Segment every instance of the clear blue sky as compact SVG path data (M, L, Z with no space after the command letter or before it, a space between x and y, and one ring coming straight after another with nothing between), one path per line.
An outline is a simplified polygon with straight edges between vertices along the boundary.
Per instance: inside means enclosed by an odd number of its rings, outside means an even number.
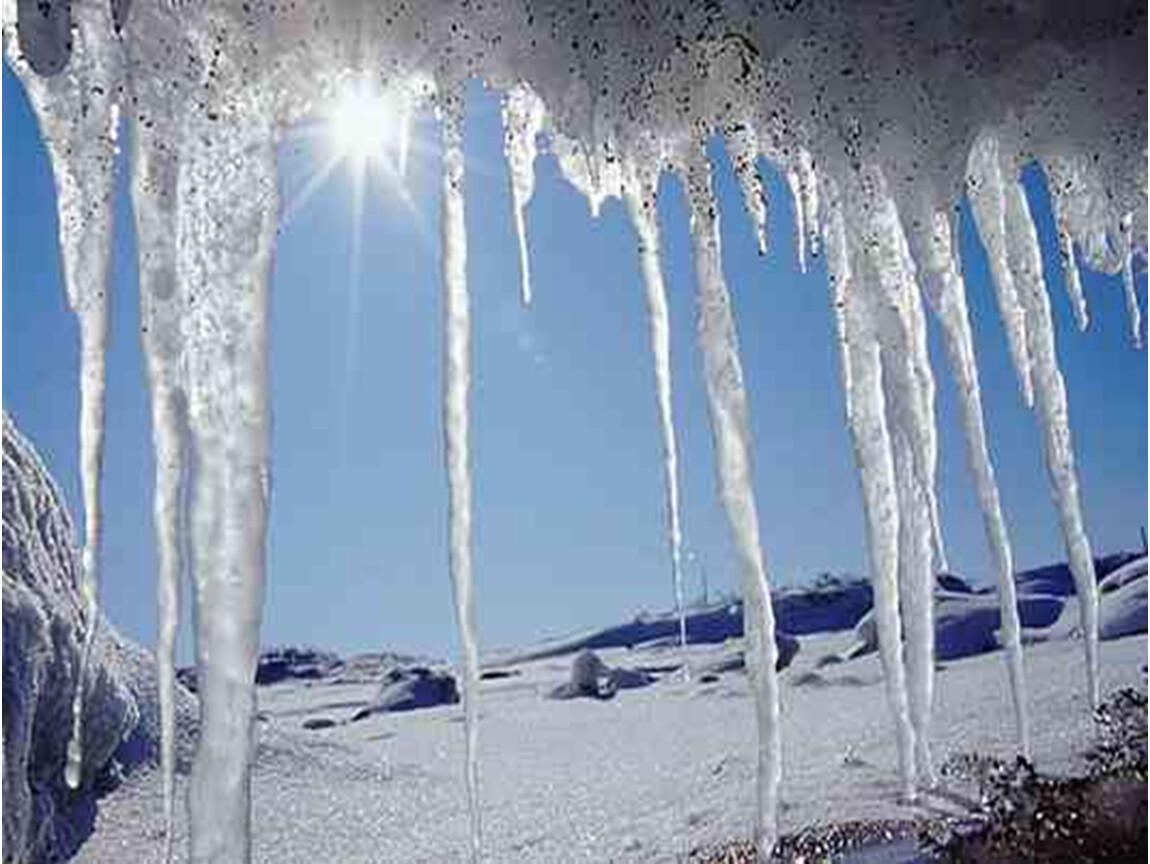
M598 221L544 156L528 218L536 303L521 309L498 98L473 87L466 121L468 265L474 316L473 454L479 626L483 647L502 647L670 605L658 426L635 238L618 203L608 203ZM372 195L366 203L358 318L352 319L350 182L339 171L281 233L272 293L273 500L264 642L313 643L343 651L382 648L454 655L455 641L446 554L446 495L440 428L439 158L436 128L425 120L408 179L418 219L393 195ZM797 272L790 200L777 174L770 175L772 250L760 259L727 162L718 149L725 269L734 297L752 415L756 487L766 559L775 584L797 584L824 570L866 572L859 492L844 417L824 268ZM77 421L77 331L62 290L50 169L20 85L6 67L3 74L3 333L3 404L37 445L78 516ZM1137 547L1147 511L1147 359L1130 349L1121 288L1116 279L1084 276L1093 322L1087 334L1076 333L1057 266L1049 206L1033 175L1026 181L1036 208L1058 324L1058 344L1068 385L1087 523L1098 552ZM139 340L135 248L124 170L118 198L108 396L103 601L113 622L148 644L154 635L154 545L151 520L152 458ZM712 589L734 589L738 575L716 491L706 406L694 336L694 305L685 207L678 184L665 178L661 198L686 542L708 570ZM993 451L1020 568L1064 558L1033 418L1021 404L993 303L985 258L966 219L962 244ZM936 329L931 344L939 379L941 503L953 569L988 582L989 560L966 468L955 403ZM298 190L323 155L297 142L282 149L280 171L284 198ZM687 569L689 595L699 591L699 566Z

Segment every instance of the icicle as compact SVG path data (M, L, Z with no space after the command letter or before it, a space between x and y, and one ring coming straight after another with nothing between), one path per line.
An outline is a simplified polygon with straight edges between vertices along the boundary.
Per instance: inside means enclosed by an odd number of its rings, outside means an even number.
M768 202L764 183L756 163L759 156L758 137L748 121L734 126L727 131L725 137L726 145L732 161L733 170L741 190L746 210L752 221L757 241L760 256L767 254L768 242L767 230L768 216Z
M189 785L188 803L192 862L246 862L250 860L250 777L254 751L255 680L265 580L268 490L268 438L267 339L268 292L277 225L276 150L272 124L253 108L221 107L220 123L191 116L183 121L192 127L181 143L177 181L177 264L190 460L188 506L190 571L192 575L201 730Z
M664 476L667 500L667 530L676 608L679 625L680 646L685 649L687 645L686 614L681 563L681 549L682 539L679 506L677 442L673 417L670 357L670 328L665 286L660 265L660 242L656 207L657 169L637 167L632 164L628 169L630 176L625 189L625 198L629 213L639 239L639 251L647 304L663 449ZM684 671L689 668L684 660Z
M818 181L812 157L809 151L804 148L796 146L794 155L787 161L785 175L793 201L795 224L795 235L797 256L800 271L806 274L808 251L811 258L818 256L819 234L818 216L819 208Z
M478 862L481 854L481 833L478 764L478 720L479 666L471 554L471 483L469 463L469 428L468 405L470 378L470 328L466 266L466 234L464 212L464 162L461 127L462 99L457 91L446 93L443 121L444 151L443 216L444 339L444 418L449 498L450 568L462 653L464 680L463 696L466 739L466 777L470 822L470 851L472 862Z
M1127 214L1121 219L1120 226L1123 242L1123 254L1122 277L1128 315L1131 328L1133 343L1136 349L1140 349L1142 345L1141 334L1141 315L1133 272L1133 247L1132 234L1133 214Z
M806 274L806 228L804 212L805 211L798 173L793 167L787 167L785 174L789 190L791 194L794 208L796 252L799 269L801 273Z
M158 619L156 655L161 725L161 768L165 840L163 861L171 861L174 805L175 737L175 643L179 619L180 577L183 571L184 521L186 419L178 372L181 357L180 304L176 282L177 261L176 238L176 159L165 145L158 145L149 132L137 124L134 138L132 192L139 256L139 281L142 342L150 394L156 471L153 507L158 559Z
M934 213L930 234L918 249L927 297L941 326L950 366L958 394L969 467L973 475L987 540L994 559L997 578L1002 635L1020 750L1024 757L1030 758L1029 725L1022 654L1021 631L1013 572L1012 551L1001 505L999 492L987 444L973 338L968 315L964 281L958 270L951 246L951 230L945 213Z
M537 154L536 138L542 129L545 115L543 103L527 85L519 84L508 91L504 108L505 150L510 176L515 226L520 261L522 302L527 306L531 301L531 292L529 262L525 223L525 210L534 190L534 161Z
M1004 184L1000 162L998 139L989 132L978 139L971 151L969 162L968 194L977 229L987 254L1000 312L1013 362L1025 403L1032 408L1034 404L1034 393L1027 335L1027 320L1010 267L1007 250L1009 241L1005 219L1006 210Z
M1019 302L1025 314L1029 356L1032 361L1038 421L1044 435L1046 460L1078 597L1086 652L1088 693L1091 706L1097 706L1099 697L1098 666L1098 599L1093 560L1081 513L1070 431L1066 391L1056 356L1053 321L1042 270L1041 253L1035 228L1021 183L1013 179L1004 185L1005 223L1010 274L1017 288Z
M7 7L3 42L10 67L20 76L34 109L49 156L56 188L60 246L65 284L70 307L78 319L80 334L80 466L85 526L82 558L84 639L72 705L72 729L66 757L65 782L74 789L83 783L83 710L90 660L100 621L98 602L102 521L101 497L104 427L105 360L108 322L108 279L112 237L114 180L118 110L115 95L122 71L118 45L108 38L112 25L109 9L99 6L74 15L68 4L58 4L47 10L23 1L17 5L19 27L12 26ZM71 53L83 59L69 64Z
M818 221L819 203L818 177L815 170L814 160L810 151L801 145L797 150L797 168L802 209L804 213L802 223L805 228L807 249L811 258L817 257L819 253L820 234Z
M759 536L757 509L753 492L748 411L736 333L721 263L719 217L708 164L700 142L688 156L685 169L699 310L698 334L703 360L721 496L734 539L742 570L747 668L755 700L758 731L758 804L756 842L760 861L768 858L777 839L778 788L781 778L781 739L775 622Z
M893 714L904 798L915 798L915 734L911 722L899 611L899 509L891 442L887 426L880 345L877 341L865 286L855 285L855 253L847 236L842 202L833 195L829 204L826 237L828 267L841 351L843 384L850 427L862 489L874 593L874 615L888 698Z

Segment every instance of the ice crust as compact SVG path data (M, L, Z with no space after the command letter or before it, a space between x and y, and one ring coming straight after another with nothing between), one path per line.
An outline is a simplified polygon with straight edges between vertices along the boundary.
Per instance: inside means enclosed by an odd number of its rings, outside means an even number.
M267 493L266 294L277 219L275 144L289 124L319 110L349 74L367 74L400 96L407 128L413 92L429 97L445 123L444 246L447 369L444 388L451 533L450 564L462 641L473 855L479 855L474 691L478 657L469 556L470 486L467 465L467 308L458 86L472 76L506 92L506 140L524 300L531 294L526 217L539 134L595 214L609 196L626 198L640 236L663 438L673 573L678 571L677 489L653 193L661 170L677 173L688 191L700 303L700 332L722 494L744 570L746 628L759 727L760 853L766 855L775 837L780 742L769 587L750 484L746 397L718 243L718 214L701 142L723 136L762 252L768 247L760 159L782 170L795 199L796 242L803 265L825 245L841 350L844 394L863 492L880 642L907 797L932 780L929 749L932 694L931 585L945 563L935 487L934 381L926 351L922 292L941 323L961 404L968 454L998 574L1010 679L1023 751L1027 727L1008 532L990 462L951 213L965 191L990 263L1003 326L1024 398L1035 410L1080 603L1090 700L1097 699L1098 600L1074 465L1065 387L1058 363L1048 289L1020 170L1036 160L1050 189L1066 286L1080 327L1089 323L1079 265L1122 275L1135 342L1141 331L1133 272L1147 253L1146 12L1144 4L1043 2L983 5L904 0L779 4L675 0L654 4L447 0L432 5L358 2L54 3L4 2L4 53L29 93L55 174L66 287L81 329L81 457L85 513L85 618L96 621L105 338L113 183L121 114L131 138L133 199L139 238L142 322L157 455L155 508L160 567L160 662L167 770L170 776L171 654L181 573L193 584L204 723L190 793L192 853L196 861L248 860L252 690L262 604ZM79 774L83 753L70 753L70 772Z

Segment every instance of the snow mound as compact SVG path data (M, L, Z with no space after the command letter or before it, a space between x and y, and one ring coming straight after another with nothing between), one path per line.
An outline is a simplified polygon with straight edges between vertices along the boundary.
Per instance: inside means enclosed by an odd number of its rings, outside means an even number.
M97 790L106 787L123 771L158 758L159 718L155 664L145 651L119 635L106 621L99 620L84 690L84 761L79 794L68 791L64 777L73 697L77 685L83 639L91 623L85 621L80 590L81 568L73 525L59 490L34 450L5 413L3 423L3 800L3 833L5 860L36 861L68 856L83 838ZM194 703L185 692L179 704L185 760L190 753L189 730L194 721Z
M645 670L620 667L611 667L604 663L595 652L588 649L580 652L574 659L569 680L553 689L548 695L549 699L563 700L583 697L601 699L613 698L619 690L636 689L648 686L658 680L656 676Z
M455 678L447 672L419 666L393 669L385 674L378 696L373 704L357 711L352 717L353 723L379 713L407 711L458 703L460 698Z
M935 598L935 657L941 661L958 659L996 650L1000 647L1001 611L997 596L990 594L972 594L952 592L937 592ZM1023 627L1038 629L1050 627L1059 619L1064 607L1064 599L1056 596L1025 595L1018 598L1018 611ZM869 613L856 628L856 642L848 652L851 659L870 654L878 650L878 638L873 616Z
M1145 579L1147 575L1147 558L1143 556L1134 560L1129 563L1118 568L1101 579L1099 587L1101 594L1106 594L1117 590L1129 583L1141 579Z
M1148 602L1148 586L1146 570L1146 559L1141 559L1141 575L1120 581L1119 587L1102 594L1100 605L1100 634L1102 639L1114 639L1147 632Z
M1067 563L1059 563L1020 572L1015 577L1018 593L1060 596L1070 596L1076 593L1073 577ZM1138 556L1128 552L1119 552L1095 559L1094 563L1096 578L1101 583L1111 574L1120 570L1138 560Z

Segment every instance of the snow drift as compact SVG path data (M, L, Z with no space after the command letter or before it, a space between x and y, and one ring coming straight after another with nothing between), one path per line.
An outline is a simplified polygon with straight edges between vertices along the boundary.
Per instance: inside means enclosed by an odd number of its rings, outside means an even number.
M444 418L450 522L449 564L461 636L473 858L480 856L476 719L478 656L470 553L469 342L461 83L471 76L508 91L507 140L525 298L530 292L524 206L531 194L536 132L544 133L564 175L586 196L593 214L607 197L625 198L641 240L666 475L670 569L677 575L679 539L673 422L655 191L661 170L674 171L687 191L699 305L698 335L714 438L719 488L742 572L749 672L760 739L758 848L764 856L774 844L781 755L775 624L755 502L744 373L722 260L718 213L705 142L724 136L761 249L768 249L760 158L783 170L796 201L796 242L803 260L825 251L840 346L846 413L861 481L875 597L875 618L907 798L935 779L928 744L933 691L933 573L946 568L935 487L934 371L926 351L926 312L938 317L959 391L966 449L999 579L1001 616L1021 749L1027 748L1027 723L1010 541L988 448L962 270L955 246L957 198L965 191L986 253L1021 396L1035 411L1081 615L1089 702L1097 703L1099 610L1091 550L1080 505L1064 384L1040 250L1020 170L1037 160L1050 189L1067 287L1080 327L1089 323L1079 264L1123 276L1135 342L1141 333L1133 268L1147 250L1146 8L1140 3L1017 2L985 5L901 0L779 4L725 0L644 4L450 0L432 4L320 0L312 3L206 2L200 4L5 0L5 54L29 92L56 175L66 288L81 331L81 458L85 513L83 597L91 619L98 587L104 367L113 178L121 113L130 123L143 330L157 454L156 526L160 555L160 647L165 763L170 771L172 656L184 524L189 526L204 726L191 784L192 856L196 861L249 858L249 773L267 512L267 290L276 233L276 141L288 124L320 108L350 78L365 75L407 115L421 104L433 105L443 121ZM79 780L83 714L78 703L70 769Z

